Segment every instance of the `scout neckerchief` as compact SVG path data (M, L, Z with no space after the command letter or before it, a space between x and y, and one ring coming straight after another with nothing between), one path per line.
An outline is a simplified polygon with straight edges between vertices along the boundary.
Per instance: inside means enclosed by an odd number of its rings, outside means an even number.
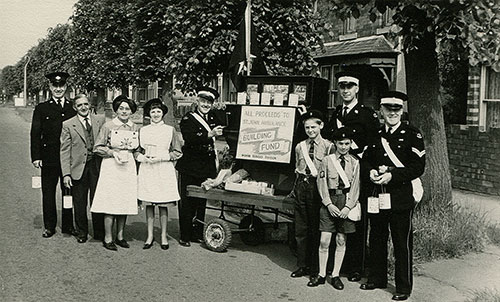
M310 171L312 176L315 177L317 176L318 172L312 160L309 155L309 152L307 148L306 142L305 140L300 143L300 144L303 155L307 165Z
M191 112L191 115L209 132L212 130L208 124L199 114L195 114L194 112ZM218 154L215 143L216 140L215 137L212 137L214 143L215 161L216 166L216 170L218 170L219 164L218 158Z
M342 167L340 163L337 159L335 154L333 154L329 156L339 176L342 180L344 183L345 188L349 188L350 186L350 182L346 173Z
M400 168L404 168L404 164L400 161L391 148L387 140L383 137L381 137L381 142L384 149L388 156L396 167ZM416 178L411 181L413 189L413 196L416 202L420 202L422 198L423 194L423 187L420 178Z

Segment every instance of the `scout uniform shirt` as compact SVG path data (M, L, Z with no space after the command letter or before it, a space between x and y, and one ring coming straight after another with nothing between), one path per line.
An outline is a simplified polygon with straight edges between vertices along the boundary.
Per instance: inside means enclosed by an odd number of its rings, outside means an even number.
M330 149L333 149L332 143L328 140L324 139L321 135L319 135L313 140L309 138L305 140L308 151L312 140L314 143L314 158L311 158L315 166L318 171L321 163L323 159L330 151ZM311 176L310 173L306 172L307 165L304 156L309 156L309 154L304 155L301 148L300 143L295 146L296 160L295 171L296 173Z
M320 166L317 180L318 190L323 202L325 206L332 202L329 193L336 194L336 190L341 189L340 185L341 179L333 162L334 159L338 160L340 166L340 154L336 152L333 154L326 156ZM344 192L348 190L345 206L351 209L355 206L359 199L360 187L360 169L359 160L349 153L345 155L344 154L345 166L344 170L350 183L350 187L342 190ZM338 209L342 211L342 208Z

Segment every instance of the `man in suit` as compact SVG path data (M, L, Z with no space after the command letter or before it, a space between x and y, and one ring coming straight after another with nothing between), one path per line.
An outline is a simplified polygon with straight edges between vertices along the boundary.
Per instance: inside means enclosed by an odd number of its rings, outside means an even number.
M72 117L76 114L71 102L64 97L67 87L66 80L70 75L65 72L54 72L45 75L49 81L49 88L51 92L51 98L35 107L33 115L30 135L31 157L33 167L41 169L42 185L42 194L44 229L42 235L45 239L51 237L55 234L57 222L56 195L56 188L59 180L61 180L61 190L62 188L62 178L60 162L60 137L62 126L62 122ZM72 209L65 209L63 206L62 213L61 231L65 234L76 235L73 225L73 220Z
M337 106L330 120L329 130L331 134L326 137L331 138L334 132L343 127L347 127L353 130L352 144L350 152L360 160L370 137L374 137L379 126L378 117L374 110L361 104L358 102L359 82L359 76L355 73L347 71L343 71L336 74L338 81L338 88L340 96L343 102L342 105ZM346 247L346 258L344 262L343 270L349 273L348 280L352 282L360 281L363 272L366 255L367 222L366 209L366 199L367 195L362 181L361 185L360 204L362 208L362 219L356 223L356 232L348 235Z
M423 174L425 166L425 151L423 138L421 132L417 128L401 123L401 117L403 113L403 102L407 100L407 96L400 92L388 92L381 100L381 113L384 119L384 124L377 135L369 145L364 157L366 171L372 184L372 190L378 193L378 198L381 205L383 200L384 207L380 206L379 214L370 214L370 248L372 261L367 283L361 285L361 289L368 290L387 287L387 243L390 228L395 259L395 276L396 292L392 299L399 301L408 299L412 290L412 258L413 240L412 219L413 211L416 201L414 194L419 187L411 182Z
M77 239L79 243L87 242L88 230L87 207L89 194L90 191L90 201L92 202L97 184L100 163L99 158L93 154L93 146L100 129L104 123L104 119L98 117L90 112L90 103L88 97L84 94L75 96L74 105L77 115L63 122L62 130L60 140L61 144L60 151L61 168L63 177L64 186L72 190L73 201ZM101 241L104 239L104 227L103 214L97 213L92 213L92 219L94 235L94 239Z
M196 221L193 228L193 218L204 222L206 206L206 199L189 197L186 194L186 189L188 185L199 185L208 178L215 178L217 173L217 159L215 145L215 137L222 135L223 128L211 111L213 103L219 96L219 93L214 89L207 87L202 87L197 89L196 111L192 112L188 112L182 119L180 123L180 127L184 143L182 149L183 155L177 163L176 168L180 174L181 200L179 205L180 245L186 247L190 247L190 241L200 241L202 237L203 225Z

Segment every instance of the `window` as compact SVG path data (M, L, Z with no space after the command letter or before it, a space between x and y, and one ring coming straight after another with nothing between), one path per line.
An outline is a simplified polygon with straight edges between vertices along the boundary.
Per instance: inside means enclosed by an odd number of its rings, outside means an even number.
M343 27L343 35L356 32L356 28L357 20L352 16L350 16L344 20Z
M480 98L479 119L479 125L480 131L485 131L489 128L500 128L500 73L496 72L490 67L483 66L481 72Z
M382 15L381 13L380 23L380 27L389 27L393 24L393 20L392 18L394 14L394 11L391 9L387 8L385 12Z
M340 69L339 65L328 65L324 66L321 66L320 70L321 72L321 77L326 79L330 81L329 91L330 97L327 106L330 109L335 108L336 104L336 100L338 99L336 96L338 91L337 88L337 83L335 78L335 74L340 71Z

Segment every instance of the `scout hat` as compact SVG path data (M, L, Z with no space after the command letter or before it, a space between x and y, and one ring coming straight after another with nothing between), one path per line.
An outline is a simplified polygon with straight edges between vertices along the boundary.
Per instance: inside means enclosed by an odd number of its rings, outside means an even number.
M196 88L197 96L207 100L211 102L213 102L219 97L219 93L214 89L210 87L206 86L204 86Z
M342 71L335 74L335 76L339 84L342 83L348 84L351 83L357 85L355 86L359 86L359 77L356 73L349 71Z
M58 85L62 86L66 84L66 80L71 76L68 73L64 72L50 72L52 73L48 73L44 76L50 81L50 83L54 85Z
M332 140L337 141L345 139L353 139L354 137L354 130L348 127L343 127L333 132L332 136Z
M380 105L395 109L399 109L403 107L404 102L408 100L408 98L406 94L398 91L388 91L381 96L381 100Z
M323 122L324 118L323 114L318 110L310 110L301 116L301 120L303 124L308 119L314 118L318 119Z
M143 105L144 115L150 117L150 112L152 107L156 108L160 108L163 112L163 116L165 116L166 115L168 111L168 107L165 105L163 103L160 98L153 98L148 101Z

